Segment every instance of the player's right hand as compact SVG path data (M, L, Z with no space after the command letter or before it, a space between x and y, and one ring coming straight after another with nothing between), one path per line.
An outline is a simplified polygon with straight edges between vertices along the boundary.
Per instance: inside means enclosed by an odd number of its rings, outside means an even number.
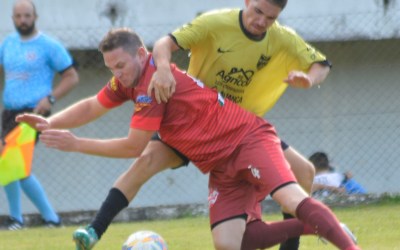
M150 97L154 88L154 92L157 103L160 105L161 101L167 103L169 98L170 98L175 91L176 83L176 82L171 71L169 67L165 69L160 68L155 72L154 72L148 88L148 94Z
M43 131L50 128L50 124L48 120L45 118L39 115L28 113L23 113L25 114L18 115L15 120L17 122L22 122L26 123L33 128L39 131Z

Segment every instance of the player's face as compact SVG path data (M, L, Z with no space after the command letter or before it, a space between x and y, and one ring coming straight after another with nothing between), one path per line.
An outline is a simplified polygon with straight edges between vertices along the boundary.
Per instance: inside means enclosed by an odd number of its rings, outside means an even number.
M13 14L12 18L16 29L20 35L25 36L29 36L34 33L35 29L35 22L37 17L34 10L33 6L28 2L26 2L22 1L15 5L13 10Z
M126 51L122 48L117 48L113 50L103 53L104 60L105 66L109 68L113 74L125 88L132 88L136 86L139 82L140 77L141 77L146 59L145 58L145 52L144 48L139 48L135 55Z
M264 34L269 27L273 24L278 17L282 9L267 0L245 0L246 7L243 12L243 19L244 25L247 31L256 36L260 36Z

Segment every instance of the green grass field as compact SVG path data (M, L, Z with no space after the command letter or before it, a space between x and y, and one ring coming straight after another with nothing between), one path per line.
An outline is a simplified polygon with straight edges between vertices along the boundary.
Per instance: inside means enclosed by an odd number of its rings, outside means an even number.
M213 249L212 245L211 236L209 229L208 218L203 217L181 219L114 224L110 227L102 239L95 248L97 250L106 250L121 249L122 244L130 233L140 230L152 230L157 232L165 238L169 246L169 250L204 250ZM333 210L341 221L345 223L351 228L358 238L359 244L364 250L400 250L400 201L392 201L379 204L346 208L338 208ZM32 228L21 231L14 232L6 231L0 231L0 250L11 250L15 249L22 250L44 250L51 249L53 250L74 249L74 245L71 238L72 232L78 227L74 226L70 226L58 229ZM301 245L300 249L311 250L330 250L336 248L329 244L325 245L314 236L304 236L301 241ZM277 220L281 218L279 214L272 214L270 215L265 215L265 219L270 221ZM271 249L278 249L277 246Z

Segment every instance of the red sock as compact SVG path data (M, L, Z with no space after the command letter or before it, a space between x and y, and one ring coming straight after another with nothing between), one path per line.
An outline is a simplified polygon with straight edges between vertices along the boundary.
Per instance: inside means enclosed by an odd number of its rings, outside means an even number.
M352 247L356 247L354 249L358 249L357 247L350 238L343 230L340 226L339 222L336 217L327 206L319 202L314 199L308 197L301 202L296 209L297 218L307 224L311 226L314 230L314 232L328 240L340 249L344 250L347 249L353 249Z
M247 250L262 249L270 247L283 242L290 238L297 237L308 232L309 234L314 233L310 230L307 230L303 223L297 219L289 219L283 221L268 223L259 220L253 221L247 224L245 232L243 236L241 250Z

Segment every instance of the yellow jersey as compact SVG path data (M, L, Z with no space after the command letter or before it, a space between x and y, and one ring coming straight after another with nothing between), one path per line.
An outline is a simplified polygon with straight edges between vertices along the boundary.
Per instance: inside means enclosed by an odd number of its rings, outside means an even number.
M245 31L241 18L242 14L240 9L227 9L208 12L199 16L189 23L174 31L171 35L179 47L190 51L190 60L188 73L204 82L209 87L216 88L222 95L238 104L247 110L261 117L272 108L287 88L287 84L283 82L290 71L295 70L307 71L313 63L326 61L326 57L307 43L291 29L281 25L276 21L267 31L263 37L257 38Z

